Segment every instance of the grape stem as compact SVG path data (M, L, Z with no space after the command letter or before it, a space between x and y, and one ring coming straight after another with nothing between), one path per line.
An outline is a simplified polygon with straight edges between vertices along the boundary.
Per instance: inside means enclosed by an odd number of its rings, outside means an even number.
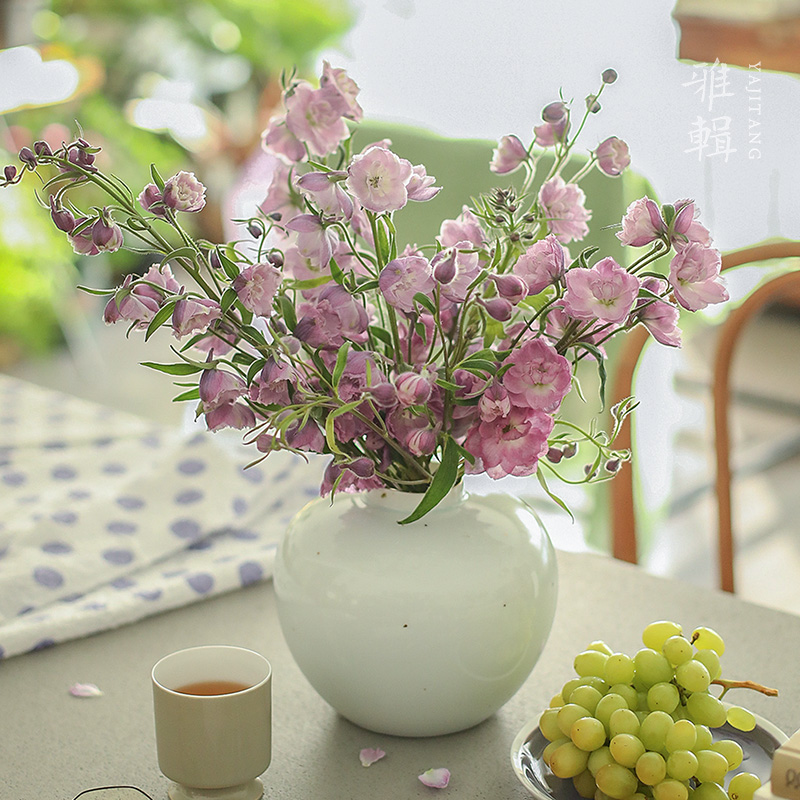
M778 690L773 688L767 687L761 684L748 680L714 679L711 684L719 685L724 688L719 698L720 700L731 688L742 688L751 689L762 693L768 696L778 696Z

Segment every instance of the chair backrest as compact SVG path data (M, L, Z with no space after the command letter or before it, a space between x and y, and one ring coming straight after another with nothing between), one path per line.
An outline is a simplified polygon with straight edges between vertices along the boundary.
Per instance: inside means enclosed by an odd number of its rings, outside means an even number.
M716 475L715 487L718 516L718 535L719 585L724 591L734 592L734 546L731 503L731 484L729 414L731 365L739 339L747 321L769 304L784 297L800 295L800 270L778 275L762 284L728 315L720 327L714 361L712 386ZM638 562L636 511L633 468L629 463L610 483L611 505L612 552L616 558L634 563ZM639 326L626 336L620 351L612 387L612 402L616 403L634 393L634 378L641 354L649 338L645 327ZM781 258L800 257L800 241L778 241L729 252L722 256L722 270ZM618 447L632 449L631 418L627 417L616 443Z

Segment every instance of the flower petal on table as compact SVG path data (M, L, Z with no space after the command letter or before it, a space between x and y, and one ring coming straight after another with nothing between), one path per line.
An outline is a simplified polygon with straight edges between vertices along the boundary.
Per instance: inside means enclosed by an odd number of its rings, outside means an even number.
M103 696L103 692L95 684L87 683L75 683L69 688L69 692L72 696L82 698Z
M365 748L360 751L359 756L361 763L364 767L368 767L377 761L383 758L386 754L384 751L378 748Z
M418 777L421 782L428 787L440 789L447 787L451 776L450 771L446 768L433 768L428 770Z

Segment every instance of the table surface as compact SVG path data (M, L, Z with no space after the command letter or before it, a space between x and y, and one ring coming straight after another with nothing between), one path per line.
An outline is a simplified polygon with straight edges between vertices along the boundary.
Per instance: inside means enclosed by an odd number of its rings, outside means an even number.
M265 797L291 800L430 797L433 790L422 785L416 777L430 767L447 767L453 775L445 797L496 800L529 797L512 770L509 753L513 739L571 675L573 656L592 641L601 638L618 651L633 653L641 646L640 631L651 620L671 618L689 629L705 623L725 636L724 676L749 679L780 688L775 699L740 689L728 696L769 719L789 735L800 727L800 684L796 678L800 655L800 618L755 605L724 594L654 577L631 565L602 556L559 552L560 583L559 603L553 630L540 660L518 694L492 718L464 733L426 739L406 739L370 733L342 719L315 693L294 664L283 639L277 619L271 582L260 584L117 629L0 662L0 800L69 800L86 788L111 784L135 784L158 800L165 799L168 782L158 771L155 757L149 669L166 652L210 642L250 647L266 655L273 663L273 762L264 776ZM67 692L74 682L94 682L105 692L101 697L78 699ZM364 747L381 747L388 756L366 770L357 756Z

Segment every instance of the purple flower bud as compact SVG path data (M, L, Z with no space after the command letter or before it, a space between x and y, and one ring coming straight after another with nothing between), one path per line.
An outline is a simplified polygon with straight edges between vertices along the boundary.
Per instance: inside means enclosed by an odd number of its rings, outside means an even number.
M586 106L589 112L593 114L597 113L601 110L601 106L597 99L595 95L591 94L586 97Z
M617 137L611 136L599 144L595 151L598 166L601 171L610 176L618 176L631 162L628 145L622 140Z
M209 257L209 262L212 268L218 270L222 270L223 268L222 262L219 253L215 250L211 250Z
M431 261L431 265L433 269L433 276L438 283L445 284L450 283L454 278L456 274L456 261L457 251L454 249L448 249L436 254Z
M9 182L13 181L17 174L17 168L12 165L8 165L4 167L4 175L5 179Z
M500 297L496 297L480 302L491 317L496 320L502 322L508 321L513 314L513 305L507 299Z
M552 463L557 464L560 462L563 457L563 451L557 447L552 446L548 448L546 455L547 460Z
M248 232L253 238L258 239L264 236L264 230L263 225L260 221L256 220L252 220L248 223L247 228Z
M23 147L19 152L19 159L27 166L34 169L37 165L37 159L34 153L31 149L27 147Z
M155 215L162 218L166 216L164 205L163 197L158 187L155 183L149 183L144 188L140 194L138 200L144 210Z
M104 215L99 218L91 227L91 236L92 242L100 251L109 252L115 252L123 245L123 233L120 227L112 220Z
M429 455L433 452L436 446L437 434L432 428L424 428L413 432L409 435L406 441L406 446L411 453L416 456Z
M33 147L34 151L37 156L52 156L52 151L49 145L46 141L40 140L34 143Z
M388 409L396 406L398 402L398 395L394 385L388 382L384 382L372 387L369 390L374 403L380 408Z
M605 84L611 84L615 82L618 77L618 73L613 68L609 68L604 70L602 74L602 79Z
M349 470L361 478L368 478L373 476L375 472L375 465L371 458L364 456L342 465L344 468Z
M163 193L163 200L166 206L176 211L191 212L200 211L205 205L205 186L197 180L193 173L181 171L166 181Z
M565 103L560 101L549 103L542 111L542 119L546 122L553 123L557 123L563 120L567 115L568 109Z
M74 146L69 149L67 156L68 161L77 166L89 171L96 171L96 167L94 167L95 155L87 151L84 147L78 146ZM87 148L89 143L84 143Z
M267 257L267 261L276 267L281 268L284 263L284 257L282 253L277 250L273 250Z
M621 465L621 460L618 458L610 458L605 464L605 470L609 473L613 474L617 472Z
M76 221L73 215L69 210L56 206L56 202L55 197L51 195L50 199L51 217L56 227L60 230L68 234L72 232L76 225Z
M495 284L499 295L514 305L518 303L528 295L528 285L519 275L509 274L492 276L491 279Z
M430 397L432 390L432 383L425 377L417 373L408 371L400 374L395 380L395 384L397 391L397 397L402 406L422 405L426 403Z
M570 442L562 448L563 457L567 459L573 458L577 453L578 448L576 442Z

